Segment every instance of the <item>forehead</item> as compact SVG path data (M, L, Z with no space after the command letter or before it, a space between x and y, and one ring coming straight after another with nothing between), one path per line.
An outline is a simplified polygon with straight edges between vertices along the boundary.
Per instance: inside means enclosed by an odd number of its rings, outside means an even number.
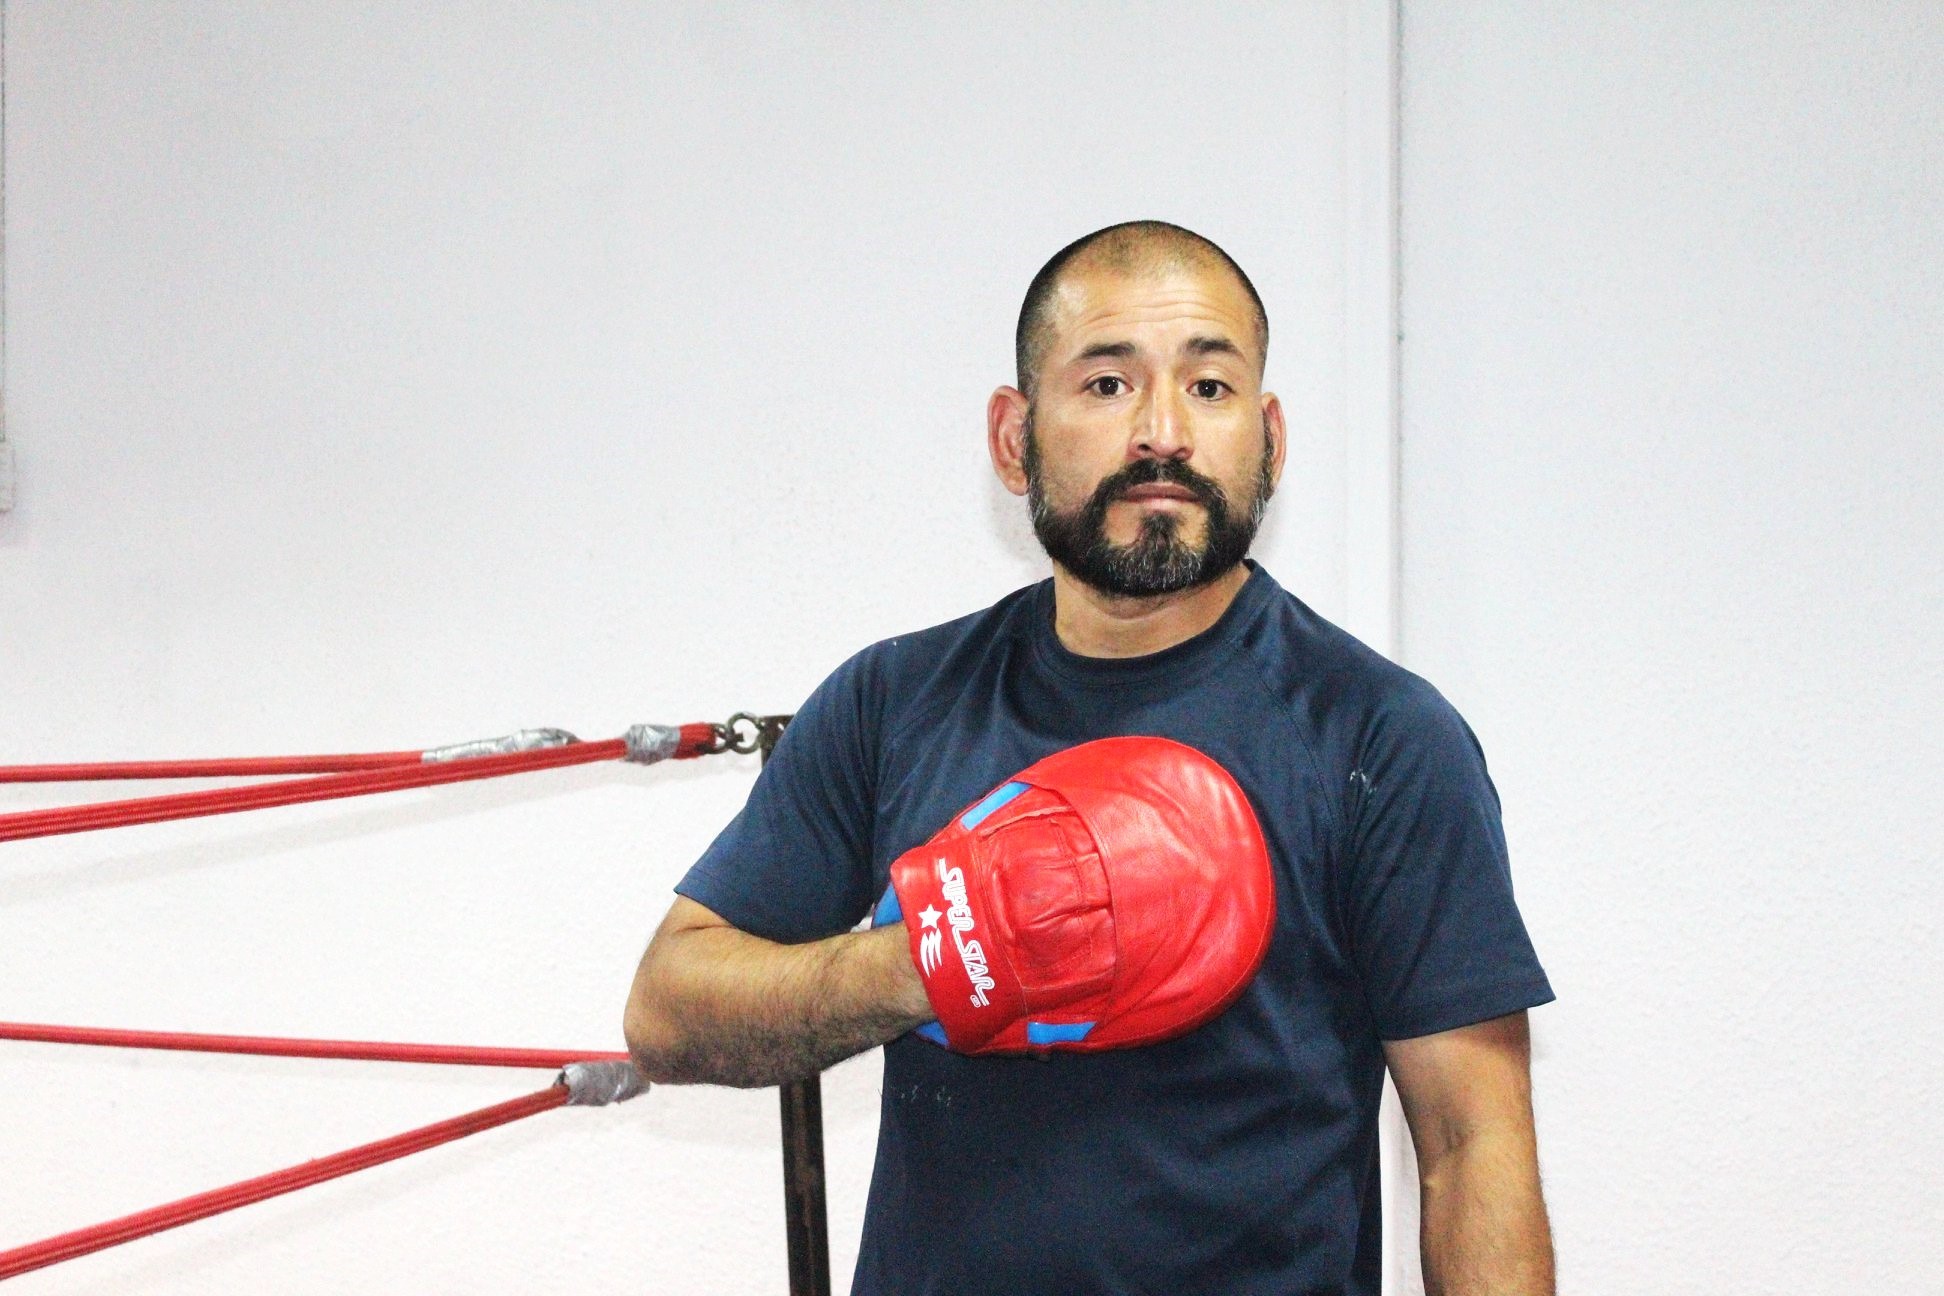
M1103 342L1133 342L1137 347L1170 349L1188 336L1219 336L1231 340L1260 362L1261 352L1253 302L1234 274L1224 266L1187 264L1136 270L1107 266L1076 266L1063 275L1050 301L1048 361L1056 366L1070 362L1088 348Z

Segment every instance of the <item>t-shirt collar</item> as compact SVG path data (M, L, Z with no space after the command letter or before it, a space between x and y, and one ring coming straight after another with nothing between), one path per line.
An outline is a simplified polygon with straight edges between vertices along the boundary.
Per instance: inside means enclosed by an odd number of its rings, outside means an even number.
M1060 642L1054 627L1054 582L1049 578L1036 589L1032 602L1029 632L1036 655L1049 670L1081 686L1124 689L1164 683L1173 688L1227 657L1236 645L1240 630L1271 597L1276 584L1267 572L1251 559L1244 559L1250 575L1217 621L1191 638L1154 653L1131 657L1096 657L1077 654Z

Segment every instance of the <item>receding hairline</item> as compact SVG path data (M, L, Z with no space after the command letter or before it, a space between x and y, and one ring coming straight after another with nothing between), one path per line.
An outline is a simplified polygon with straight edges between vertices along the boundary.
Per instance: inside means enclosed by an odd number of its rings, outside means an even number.
M1109 226L1081 237L1055 253L1033 278L1022 305L1014 338L1018 387L1032 396L1051 338L1057 293L1070 275L1096 269L1137 278L1157 276L1174 270L1219 268L1228 272L1243 289L1252 307L1259 362L1265 363L1269 336L1268 320L1261 299L1246 273L1218 244L1193 231L1164 221L1142 220Z

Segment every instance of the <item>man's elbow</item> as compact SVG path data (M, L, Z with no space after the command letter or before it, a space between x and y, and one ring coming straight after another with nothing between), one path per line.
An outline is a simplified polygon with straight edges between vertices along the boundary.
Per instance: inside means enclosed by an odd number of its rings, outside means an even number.
M631 997L624 1014L623 1032L628 1052L638 1072L651 1083L664 1084L680 1082L675 1072L674 1061L679 1052L677 1037L671 1023Z
M693 1051L677 1016L671 1010L671 996L656 974L656 951L652 946L639 967L623 1015L623 1037L636 1069L651 1083L662 1084L693 1082L697 1078L688 1063Z

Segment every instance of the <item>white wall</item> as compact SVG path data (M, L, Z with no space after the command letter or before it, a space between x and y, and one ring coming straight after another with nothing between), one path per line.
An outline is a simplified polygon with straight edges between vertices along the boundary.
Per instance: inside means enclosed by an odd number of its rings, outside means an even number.
M410 747L547 723L606 737L630 723L792 708L833 664L869 640L971 610L1042 571L1016 503L990 482L981 441L984 396L1009 375L1011 317L1031 271L1065 240L1113 220L1158 214L1204 230L1249 266L1275 317L1271 375L1297 431L1295 464L1261 550L1281 578L1331 616L1345 609L1345 26L1340 2L1238 8L1183 24L1173 5L867 7L592 4L119 4L16 0L7 7L8 425L19 463L17 508L0 516L0 761ZM0 1017L107 1025L613 1048L628 975L675 879L742 799L753 760L675 768L603 768L363 802L9 845L0 857ZM558 1113L399 1165L36 1275L21 1292L632 1289L768 1293L783 1290L774 1094L667 1089L622 1111ZM523 1093L547 1076L0 1047L0 1248ZM864 1060L826 1079L835 1272L848 1281L875 1127L876 1063ZM39 788L0 794L8 809L124 790Z
M1944 1265L1936 1170L1944 1154L1940 841L1944 490L1944 7L1921 3L1551 5L1407 2L1403 54L1403 644L1407 661L1441 685L1478 730L1504 798L1521 904L1561 998L1534 1015L1541 1150L1566 1292L1930 1294Z

